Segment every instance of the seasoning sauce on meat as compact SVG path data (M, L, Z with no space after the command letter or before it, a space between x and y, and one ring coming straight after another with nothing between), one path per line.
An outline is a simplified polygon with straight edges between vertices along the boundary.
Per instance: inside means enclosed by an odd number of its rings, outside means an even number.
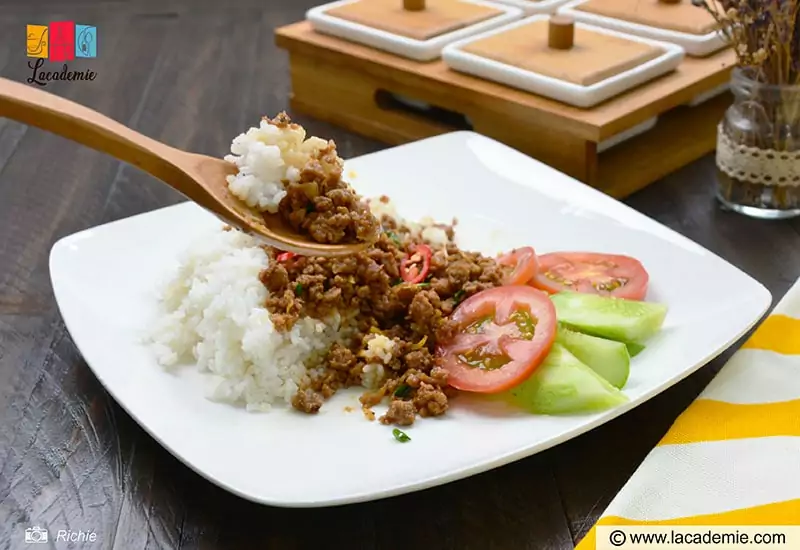
M363 252L345 257L327 258L287 255L271 248L266 249L272 260L259 278L271 293L266 304L277 331L289 331L300 317L327 318L337 312L353 322L354 335L348 345L334 344L322 361L300 388L292 403L298 410L314 414L338 389L361 385L365 375L377 373L380 382L360 397L367 418L375 418L370 408L388 398L389 410L380 419L381 423L408 426L419 416L426 417L444 414L455 391L448 387L446 372L437 366L434 354L436 342L449 336L448 317L460 302L478 292L501 285L511 269L480 253L461 251L453 241L453 226L445 227L449 242L437 245L424 242L421 236L387 216L383 216L381 231L375 243ZM428 270L422 282L412 284L403 280L401 269L423 244L431 249ZM389 349L374 355L378 343ZM330 189L321 185L325 197L330 198Z

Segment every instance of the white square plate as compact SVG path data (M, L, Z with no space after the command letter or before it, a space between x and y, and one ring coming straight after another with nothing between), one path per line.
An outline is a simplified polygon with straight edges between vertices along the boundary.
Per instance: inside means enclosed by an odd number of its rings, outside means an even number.
M678 382L724 350L756 323L772 303L769 291L749 276L693 242L594 189L486 137L458 131L348 161L347 171L354 171L353 185L366 196L390 194L402 215L413 220L429 215L445 221L457 216L459 244L488 254L530 244L539 251L584 250L629 254L642 260L652 277L649 300L667 303L670 309L663 330L634 361L626 392L631 402L600 414L558 417L535 416L481 405L485 402L460 396L443 418L419 420L408 432L412 442L397 443L388 427L366 420L359 410L347 413L344 406L357 404L358 391L336 395L315 417L280 408L264 414L206 400L203 375L188 367L169 374L158 365L141 338L157 312L156 285L176 265L176 257L203 234L221 227L218 220L190 202L100 226L64 238L54 245L50 259L51 278L58 305L72 338L101 383L142 427L180 460L214 483L251 501L289 507L312 507L357 502L406 493L476 474L552 447L611 420Z
M580 5L585 3L589 0L573 0L559 9L558 13L570 16L579 21L647 38L673 43L684 49L688 55L698 57L706 56L726 47L727 43L724 35L720 30L702 35L698 35L636 23L588 12L578 9Z
M495 0L495 1L520 8L526 15L545 13L555 13L559 7L570 0Z
M446 65L455 70L500 83L582 108L589 108L676 69L684 58L684 52L679 46L584 23L576 22L575 28L651 45L661 49L664 53L642 64L587 86L577 84L531 71L468 52L463 48L474 42L539 21L549 20L552 16L543 14L533 16L459 40L448 45L442 50L442 58Z
M401 56L420 61L432 61L439 58L443 47L452 42L515 20L523 16L522 10L509 5L480 0L462 0L470 3L491 7L501 11L501 13L478 23L426 40L418 40L377 29L341 18L328 15L328 10L356 2L361 0L342 0L312 8L307 12L306 17L316 31L357 42ZM400 5L402 0L397 0Z

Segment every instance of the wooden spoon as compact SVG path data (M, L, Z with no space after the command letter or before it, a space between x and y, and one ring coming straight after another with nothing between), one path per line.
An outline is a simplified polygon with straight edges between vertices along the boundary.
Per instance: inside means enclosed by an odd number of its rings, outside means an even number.
M338 256L351 254L366 248L370 243L336 244L318 243L291 228L279 215L262 215L229 193L225 177L237 172L236 166L221 159L182 151L147 137L93 110L60 97L4 78L0 78L0 117L4 117L46 130L110 155L135 166L164 182L229 224L279 249L310 256Z

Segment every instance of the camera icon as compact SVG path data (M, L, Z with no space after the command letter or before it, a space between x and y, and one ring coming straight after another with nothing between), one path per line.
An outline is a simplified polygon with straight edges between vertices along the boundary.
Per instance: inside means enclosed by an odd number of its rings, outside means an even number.
M35 526L25 530L25 543L48 543L48 531L39 527L40 526Z

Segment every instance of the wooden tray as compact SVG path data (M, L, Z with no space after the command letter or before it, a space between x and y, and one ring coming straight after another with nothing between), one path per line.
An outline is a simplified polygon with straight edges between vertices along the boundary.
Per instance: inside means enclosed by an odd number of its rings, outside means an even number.
M575 107L447 69L443 62L420 63L337 38L316 33L306 21L276 29L276 45L288 51L292 83L291 108L386 143L399 144L455 130L468 128L504 143L613 196L623 198L715 149L716 127L732 100L726 91L694 107L686 106L695 98L718 88L727 82L736 59L730 49L705 58L686 58L676 71L588 110ZM598 153L598 144L648 122L658 116L656 127Z

